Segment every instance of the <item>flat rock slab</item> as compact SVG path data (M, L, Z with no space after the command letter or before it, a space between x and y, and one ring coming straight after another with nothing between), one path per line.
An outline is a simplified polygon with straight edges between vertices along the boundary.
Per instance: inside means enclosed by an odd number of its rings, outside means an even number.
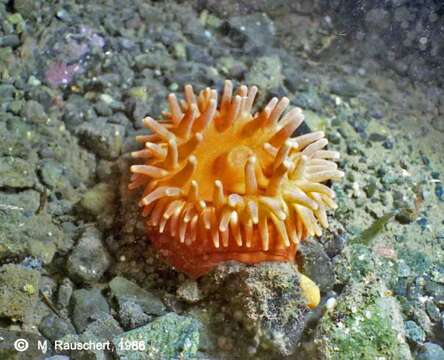
M136 284L122 277L117 276L109 284L111 291L113 295L118 301L120 307L126 302L130 302L138 304L142 308L145 313L155 315L161 315L165 314L165 306L160 299L153 294L146 290L140 287Z
M199 342L199 322L192 318L178 315L174 313L170 313L162 316L145 326L126 332L118 337L114 338L113 342L116 348L116 353L119 359L132 360L143 360L154 359L158 360L177 359L194 359L198 350Z

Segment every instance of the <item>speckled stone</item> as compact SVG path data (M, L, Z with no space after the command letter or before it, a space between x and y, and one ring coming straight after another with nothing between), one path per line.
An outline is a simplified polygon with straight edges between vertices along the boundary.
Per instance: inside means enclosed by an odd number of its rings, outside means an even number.
M142 327L123 333L121 336L114 338L113 342L117 349L117 353L120 358L129 360L144 359L191 359L195 358L199 345L199 323L190 317L180 316L174 313L169 313ZM125 348L125 344L132 344L136 345L143 344L143 349L139 347L138 349Z
M70 275L75 279L81 282L95 282L100 279L111 264L111 257L102 242L102 235L100 231L93 226L88 226L83 233L68 259L67 264L67 269Z
M33 308L37 301L39 288L40 274L38 271L29 269L13 264L8 264L0 267L0 317L10 318L8 319L22 321Z

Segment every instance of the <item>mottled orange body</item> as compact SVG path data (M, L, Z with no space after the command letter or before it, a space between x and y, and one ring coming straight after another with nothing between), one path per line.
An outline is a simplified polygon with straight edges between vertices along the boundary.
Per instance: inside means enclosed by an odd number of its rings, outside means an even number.
M298 243L308 235L321 235L321 226L328 227L326 212L327 208L335 208L334 192L321 182L340 179L343 175L332 160L339 158L338 152L323 150L327 143L323 132L315 132L292 138L293 133L303 120L302 109L294 108L286 112L290 100L273 98L262 110L252 114L257 87L240 86L234 95L231 82L226 81L219 105L216 91L208 88L196 96L190 84L185 87L185 99L179 102L173 93L168 98L170 110L161 121L157 122L150 118L144 119L144 125L153 132L137 138L146 148L131 154L136 158L142 159L144 164L132 166L131 189L143 186L145 190L140 205L146 218L146 229L151 242L175 268L193 277L200 276L222 261L235 260L250 264L265 261L294 261Z

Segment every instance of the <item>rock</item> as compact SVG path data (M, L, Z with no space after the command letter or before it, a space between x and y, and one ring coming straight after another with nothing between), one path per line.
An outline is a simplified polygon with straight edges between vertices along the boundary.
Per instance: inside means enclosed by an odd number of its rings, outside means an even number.
M246 65L238 59L234 59L233 57L229 56L225 56L218 59L218 63L217 64L218 68L227 78L232 79L242 79L247 70Z
M100 279L111 264L111 258L102 242L102 235L100 231L93 226L88 226L83 233L68 259L67 264L67 269L70 275L76 280L84 282L95 282Z
M55 189L66 188L69 183L66 177L66 172L64 166L60 163L51 159L46 159L41 162L39 173L40 171L42 181L47 187L51 189Z
M430 300L426 302L426 307L425 305L426 311L427 313L431 320L432 320L435 322L439 322L441 319L439 308L431 301Z
M409 320L405 322L405 326L406 338L412 342L416 344L419 344L424 342L426 337L424 330L421 329L414 321L410 320Z
M63 319L59 317L53 313L50 314L43 318L39 326L39 331L47 338L53 341L62 337L69 334L76 334L76 331L73 325L67 320Z
M187 280L184 282L178 287L177 292L177 296L181 299L188 303L195 303L201 300L202 299L202 295L199 289L197 282L194 280Z
M26 18L31 17L36 13L34 12L38 9L39 3L39 1L27 0L15 0L13 4L15 10L22 15L22 16Z
M247 52L248 52L254 49L259 50L263 53L266 51L264 47L273 45L275 33L276 33L275 27L273 21L264 13L254 13L244 16L237 16L229 17L226 24L228 28L229 36L245 48Z
M80 207L97 218L101 226L106 228L112 225L114 217L115 207L114 203L116 196L115 197L116 190L112 185L105 183L99 183L85 193L80 203Z
M279 87L282 83L283 79L282 72L282 67L281 62L279 58L275 56L270 57L266 56L257 59L252 65L251 69L247 74L245 79L247 84L253 85L257 85L262 93L265 93L271 89Z
M167 70L174 67L174 62L171 58L166 48L160 43L156 43L150 50L149 53L140 54L135 57L135 63L138 71L141 71L146 68L159 69Z
M155 315L160 315L164 314L166 309L165 306L160 299L150 292L146 290L141 288L134 283L122 277L116 276L109 284L112 295L116 298L120 307L124 303L129 301L139 305L143 310L146 314Z
M364 358L373 359L379 358L394 359L412 359L409 348L406 342L401 311L400 307L395 298L384 296L387 290L384 283L374 280L365 283L352 283L347 286L337 300L337 304L333 314L326 312L322 317L315 331L313 341L314 347L308 346L303 354L302 358L331 359L345 357L352 359Z
M40 293L49 299L52 299L54 295L57 285L56 281L53 278L46 275L44 275L40 277L39 288ZM40 266L36 268L29 265L27 261L22 261L21 265L27 268L39 270L43 270L41 268L41 263Z
M318 286L321 291L325 293L331 290L336 282L336 279L333 267L329 257L325 252L322 246L316 241L308 240L300 243L298 250L302 256L302 272L307 276Z
M433 329L433 325L425 310L422 309L418 307L413 308L413 320L415 320L420 326L424 331L428 337L433 337L434 334Z
M125 329L133 329L144 325L148 323L151 319L150 315L145 314L141 306L131 301L123 301L119 306L119 315L120 321L122 325Z
M32 163L31 164L27 161L20 158L9 156L0 157L0 187L19 188L30 188L39 182L38 181Z
M108 314L110 310L107 301L101 293L100 289L94 288L90 289L80 289L73 292L73 311L72 318L75 326L78 332L83 332L89 324L98 318L99 318L102 313Z
M365 16L365 21L367 25L370 29L374 29L378 31L382 30L386 28L390 25L390 14L386 10L382 8L377 7L368 11Z
M8 264L0 267L0 317L5 317L15 321L23 321L28 313L32 312L38 298L40 275L39 271L28 269L12 264Z
M85 98L76 94L71 94L66 102L63 117L63 121L66 125L68 129L72 129L80 125L85 121L96 118L96 115L92 106Z
M174 313L169 313L144 326L124 333L113 340L114 345L117 347L117 354L120 359L134 360L137 359L191 359L196 358L199 345L199 323L192 318L178 315ZM123 349L118 345L127 343L132 341L135 346L139 345L139 349L127 350Z
M91 122L81 124L76 128L76 132L81 140L87 148L99 156L104 159L110 160L114 159L120 155L122 147L122 139L125 133L124 126L108 123L102 118Z
M335 257L334 266L336 277L338 283L345 284L351 281L358 282L362 281L368 277L377 275L377 276L390 282L395 275L395 269L387 264L388 260L384 258L376 256L367 246L357 243L355 244L350 244L344 248L341 254Z
M214 61L214 60L208 53L204 47L197 46L193 44L187 44L186 47L186 51L187 59L193 62L199 63L207 65L212 65Z
M0 346L0 358L7 360L16 360L39 359L47 359L52 353L52 348L50 342L43 337L33 332L17 331L8 330L0 328L0 337L1 341ZM28 344L27 350L23 352L17 352L14 346L19 339L24 339ZM39 348L39 343L47 346L47 350L43 351L42 347ZM25 345L24 341L18 344Z
M65 309L69 306L71 298L73 291L73 285L72 281L68 278L64 278L60 286L59 287L57 297L57 304L60 308Z
M354 97L358 95L362 90L362 88L352 79L349 80L345 79L340 79L342 80L337 80L330 85L330 89L332 93L342 96L347 97Z
M6 206L22 208L25 213L30 215L35 213L38 209L40 205L40 195L37 191L33 190L26 190L16 193L12 193L0 192L0 210Z
M48 121L48 116L45 112L44 107L38 102L34 100L29 100L24 107L22 112L22 116L23 116L29 121L33 123L40 124L44 124Z
M14 95L17 90L13 85L9 84L0 84L0 94L1 98L5 100L8 99L13 99Z
M107 314L97 314L98 319L89 324L86 328L84 334L88 333L92 334L101 341L111 341L115 337L123 333L123 331L119 324L111 315Z
M251 338L242 340L235 346L244 346L254 352L266 351L280 357L290 355L295 352L304 329L304 319L308 309L306 302L302 295L299 285L299 275L295 266L285 262L266 262L250 266L233 262L229 262L220 265L203 279L203 292L211 291L223 294L225 323L232 321L233 325L240 321L245 332ZM235 336L229 340L237 342L239 338ZM226 329L225 334L237 331ZM232 319L228 322L225 318Z
M418 360L439 360L444 359L444 349L440 346L437 344L430 342L425 342L421 347L419 351L418 351L415 359Z
M316 91L310 89L309 91L305 91L297 93L297 95L292 99L291 103L296 106L298 106L304 109L308 109L312 110L316 113L317 113L321 112L322 108L322 103L321 99Z
M428 294L433 297L435 303L439 305L444 305L444 284L441 284L437 282L431 280L427 280L425 284L425 289Z
M68 358L70 360L103 360L108 359L104 350L107 347L111 349L110 343L102 341L102 340L96 337L91 333L86 331L80 335L69 334L57 340L54 347L55 352L60 356ZM78 350L79 344L85 344L86 349ZM88 344L95 344L95 346Z
M9 35L0 36L0 47L17 47L19 44L20 46L20 39L17 35L13 34Z

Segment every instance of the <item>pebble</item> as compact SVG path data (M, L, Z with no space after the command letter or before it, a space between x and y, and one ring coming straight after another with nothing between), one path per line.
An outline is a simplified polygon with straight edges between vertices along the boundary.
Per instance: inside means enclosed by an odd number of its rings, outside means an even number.
M261 92L265 93L272 88L276 88L280 86L283 80L282 69L282 65L280 59L276 56L272 56L270 57L267 56L256 59L246 76L246 83L253 85L257 85L261 91Z
M273 44L276 31L273 21L264 13L254 13L249 15L239 16L235 16L229 17L227 21L228 35L241 46L245 48L247 52L255 50L259 50L261 53L265 53L267 47L271 46Z
M20 38L16 35L12 34L14 35L8 35L0 36L0 47L17 47L20 43Z
M140 287L136 284L122 277L118 276L113 279L109 284L110 289L112 294L117 300L120 307L124 302L130 301L139 305L140 305L144 312L148 314L156 315L160 315L164 314L166 310L165 306L159 298L150 292Z
M39 102L32 100L28 100L26 104L23 109L22 114L25 118L34 123L45 124L46 124L47 120L48 120L48 116L45 112L44 108Z
M85 330L84 334L92 334L98 339L102 341L110 341L116 336L120 335L123 331L119 324L110 314L102 313L97 313L90 318L96 319L93 322L89 323Z
M43 318L39 326L39 330L44 336L52 341L59 339L69 334L76 334L76 331L73 325L67 320L63 319L59 317L53 313L50 314Z
M68 259L67 264L68 273L76 280L82 282L96 282L100 279L111 264L111 258L102 242L102 234L95 226L88 226L83 233Z
M416 344L420 344L424 342L426 337L424 330L420 327L419 327L417 323L411 320L409 320L405 322L405 324L406 338Z
M81 140L85 145L89 149L103 159L111 160L116 158L120 155L122 148L122 139L125 133L125 129L122 125L111 124L107 123L105 118L101 118L91 122L83 123L76 128L76 132Z
M441 319L441 315L439 309L433 302L434 301L427 301L426 304L425 308L428 315L434 322L439 322Z
M99 288L93 288L89 289L79 289L74 291L73 296L73 310L72 317L74 325L79 333L83 332L89 324L104 314L109 314L110 308L104 296L103 296Z
M317 285L322 292L327 292L332 289L336 281L334 269L330 259L322 247L317 241L307 240L300 244L298 251L301 255L302 263L302 272Z
M73 285L72 281L68 278L64 278L60 286L59 287L57 297L57 305L61 308L66 308L69 306L71 298L73 291Z
M122 325L126 330L133 329L142 326L146 324L151 320L151 316L150 316L145 313L140 305L132 301L125 301L120 304L119 309L119 318Z
M202 295L198 286L197 282L193 280L187 280L181 284L177 290L177 296L181 299L188 303L195 303L201 300L202 299Z
M422 345L417 353L415 360L440 360L444 359L444 349L440 346L437 344L431 342L427 342Z

